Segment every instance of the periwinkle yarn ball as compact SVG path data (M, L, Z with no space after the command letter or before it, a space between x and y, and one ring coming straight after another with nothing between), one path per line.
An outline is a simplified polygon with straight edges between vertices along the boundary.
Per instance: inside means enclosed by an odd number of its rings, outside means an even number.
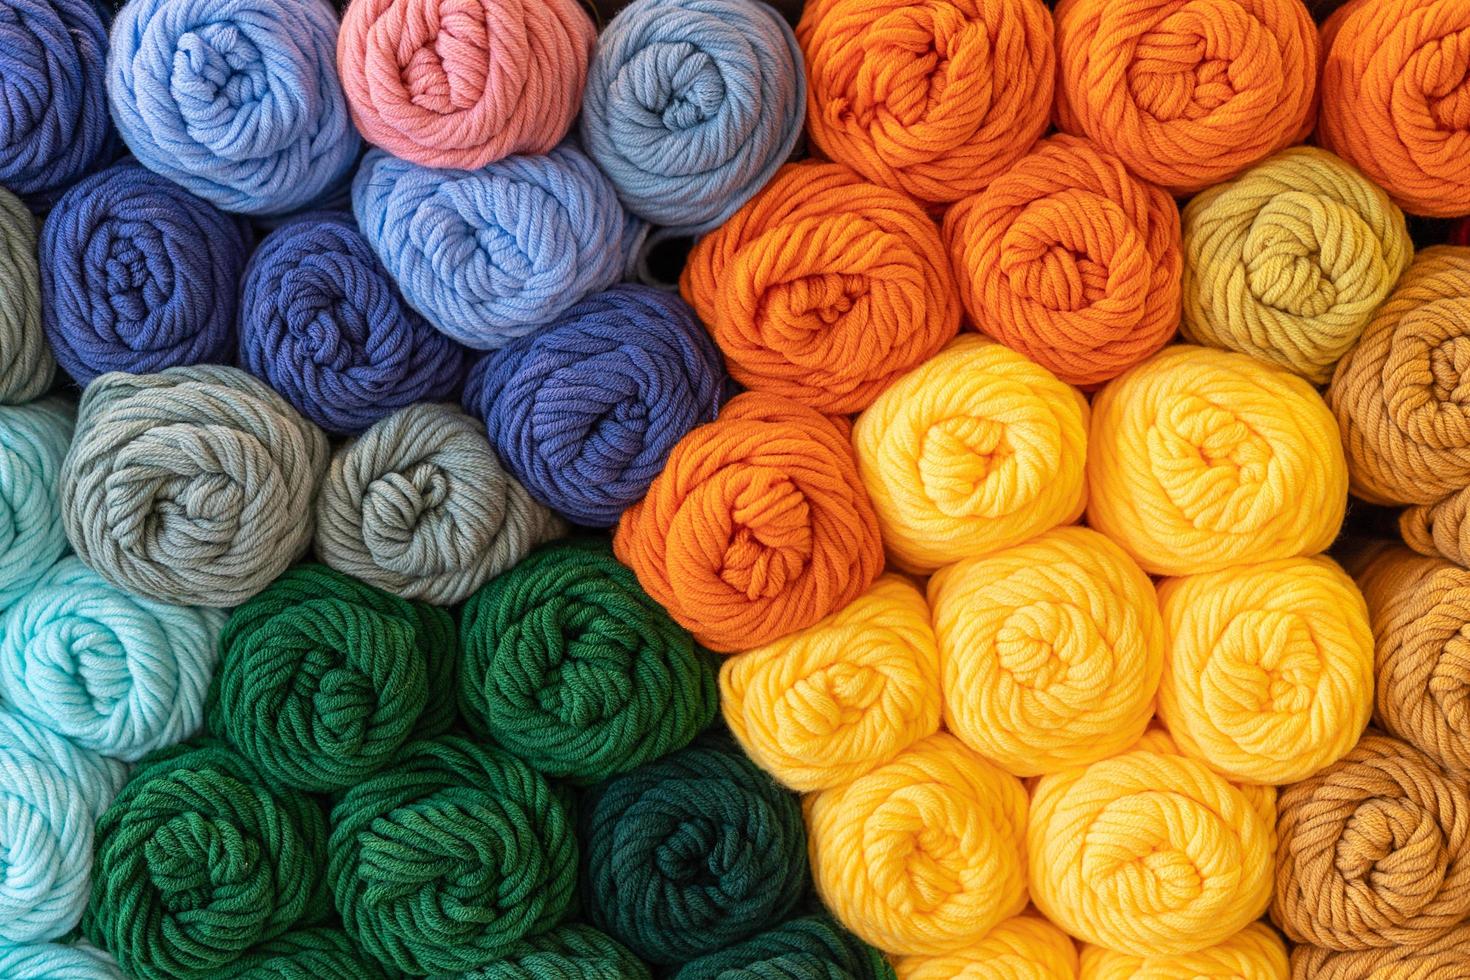
M61 399L49 398L26 405L0 407L0 610L22 597L67 548L59 486L61 470L74 432L75 411Z
M36 220L23 203L10 192L0 189L0 404L23 404L39 397L51 387L56 368L55 360L44 338L41 321L40 274L37 253Z
M346 100L336 72L335 48L339 22L331 6L318 0L135 0L122 6L113 29L106 88L119 132L140 163L225 210L266 217L284 215L313 204L344 181L359 153L361 141L350 120Z
M580 525L601 527L613 525L626 507L642 498L675 444L694 426L713 420L721 404L725 380L722 358L689 306L676 295L642 285L621 284L583 298L546 327L480 360L472 370L463 396L466 409L483 420L501 458L535 498Z
M60 365L82 387L109 370L143 374L181 365L234 362L236 304L247 255L247 232L239 222L177 184L128 160L85 179L62 196L42 225L40 242L43 321L46 337Z

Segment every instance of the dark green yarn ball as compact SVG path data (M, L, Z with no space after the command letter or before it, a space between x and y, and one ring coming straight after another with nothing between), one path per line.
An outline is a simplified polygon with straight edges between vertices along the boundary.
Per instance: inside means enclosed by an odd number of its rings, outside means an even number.
M713 659L641 589L631 570L617 562L603 540L545 546L480 589L465 605L461 625L460 705L470 725L540 771L581 784L595 782L683 747L714 718L719 703Z
M304 793L284 787L270 788L259 768L228 746L211 740L164 749L144 758L97 823L91 895L82 926L88 939L111 952L125 972L136 980L211 977L249 949L299 926L321 921L331 910L322 872L326 862L326 821L317 803Z
M687 963L674 974L672 980L852 980L893 980L894 972L880 952L845 930L827 915L812 915L791 920L728 948Z
M290 932L251 950L217 974L218 980L391 980L390 975L381 965L362 955L345 933L338 929L322 927Z
M333 808L327 875L346 929L367 954L413 974L461 973L502 957L521 939L551 927L567 914L577 883L577 846L567 813L547 780L508 753L454 736L410 744L390 767L348 790Z
M796 797L778 786L723 737L706 736L689 747L600 785L583 801L580 830L584 854L584 905L593 922L647 961L660 964L683 963L745 939L783 919L802 896L808 873L802 816Z
M409 740L445 732L454 719L453 682L457 643L452 619L446 611L392 595L320 565L308 564L292 568L232 614L221 637L221 661L208 697L208 726L258 763L271 779L292 787L325 793L351 786L382 767Z
M503 958L460 975L458 980L651 980L648 968L623 946L604 933L586 924L568 923L518 942Z

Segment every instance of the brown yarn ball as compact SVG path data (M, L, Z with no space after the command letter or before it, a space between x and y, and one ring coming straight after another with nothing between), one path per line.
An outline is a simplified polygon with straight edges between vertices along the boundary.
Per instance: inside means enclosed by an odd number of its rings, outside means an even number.
M1308 946L1298 946L1291 955L1291 980L1419 980L1461 980L1470 974L1470 923L1456 928L1420 947L1403 947L1352 952L1339 952Z
M1434 503L1406 508L1399 516L1399 525L1405 544L1422 555L1441 556L1459 565L1470 567L1470 485Z

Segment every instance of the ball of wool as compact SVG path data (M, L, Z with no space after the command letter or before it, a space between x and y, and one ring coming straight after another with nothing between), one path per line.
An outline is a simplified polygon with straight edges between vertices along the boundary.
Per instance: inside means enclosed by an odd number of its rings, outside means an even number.
M1398 522L1404 543L1422 555L1446 558L1463 567L1470 566L1470 484L1432 503L1408 507L1400 512Z
M248 250L244 225L172 182L128 160L81 181L64 194L42 224L40 239L43 329L61 367L82 387L109 370L143 374L183 365L234 361L236 300Z
M783 920L805 891L808 873L799 803L728 743L712 737L601 784L585 800L579 829L584 851L583 877L584 903L592 921L650 963L679 964L735 944Z
M891 561L905 571L923 573L965 558L1001 550L1082 515L1087 493L1083 472L1087 455L1087 403L1081 394L1029 359L1007 347L967 334L889 387L857 420L852 435L861 479L871 498Z
M17 197L0 187L0 404L22 404L38 398L50 389L56 369L55 360L45 340L41 322L42 313L35 219Z
M583 145L616 186L620 200L631 213L681 234L695 235L719 226L766 183L791 154L803 130L806 90L800 52L790 26L768 4L743 0L636 0L621 10L600 36L588 77L580 126Z
M113 28L106 86L117 127L138 162L224 210L266 217L290 213L320 200L342 184L359 155L360 138L353 127L334 61L338 21L330 6L317 0L233 0L225 6L203 0L143 0L124 5Z
M1315 27L1301 0L1204 0L1181 7L1168 0L1150 0L1119 5L1107 0L1060 0L1055 7L1058 66L1055 115L1062 131L1087 136L1120 158L1141 178L1183 196L1233 176L1276 151L1303 139L1314 124L1319 54Z
M1071 938L1050 923L1034 915L1022 915L1004 921L962 951L947 955L902 957L895 960L895 970L898 980L1078 980L1078 954Z
M558 318L582 298L620 281L642 231L624 212L607 177L572 143L565 143L540 156L513 156L471 171L431 170L374 150L365 157L352 186L353 209L359 225L410 304L447 336L476 349L496 349Z
M533 497L579 524L598 527L615 524L622 511L642 497L679 439L696 425L714 420L723 397L724 368L718 351L690 308L676 296L647 286L624 283L586 297L542 329L481 359L470 373L463 399L467 411L483 420L500 457Z
M886 763L914 743L938 730L940 716L938 655L927 603L919 589L902 576L887 574L844 607L810 627L725 660L720 676L720 700L727 726L750 757L788 787L802 792L834 788Z
M1141 736L1151 718L1164 660L1164 632L1152 583L1124 552L1101 534L1082 528L1064 526L985 558L967 559L942 570L930 579L928 589L938 647L946 729L1010 774L1027 777L1097 761L1125 750Z
M1342 951L1425 945L1470 918L1470 792L1463 778L1452 776L1412 745L1370 730L1350 753L1334 765L1282 792L1278 825L1276 891L1271 916L1293 941Z
M350 788L333 807L327 874L345 927L363 951L404 971L415 974L464 972L510 953L520 939L555 925L570 908L577 885L577 844L568 816L547 780L510 755L454 736L407 746L390 768Z
M56 943L31 943L16 945L0 945L0 974L12 980L127 980L109 955L82 940L70 944Z
M943 245L933 220L900 193L868 182L838 164L811 162L788 166L762 191L693 249L681 276L680 289L724 352L732 377L747 388L781 395L831 415L860 411L906 371L933 356L959 330L960 305Z
M319 565L303 564L291 569L232 613L220 638L220 665L209 693L207 713L210 730L229 741L275 783L316 793L349 788L384 766L412 738L443 733L454 719L453 680L457 658L453 619L446 610L409 602Z
M567 923L516 942L504 957L461 974L461 980L538 980L543 977L561 980L650 980L651 975L647 967L622 945L598 930L581 923Z
M312 533L311 503L327 461L327 438L270 388L242 371L227 367L193 366L140 376L114 372L96 379L83 393L75 437L61 469L62 516L67 536L79 557L120 589L170 603L231 607L257 593L306 549Z
M844 423L777 396L746 392L729 401L715 422L695 429L674 448L663 471L651 484L647 497L626 510L614 538L615 554L635 571L643 588L704 645L721 652L749 649L808 626L859 596L882 570L883 556L876 518L858 477Z
M1327 382L1337 361L1354 346L1365 326L1413 259L1413 248L1403 215L1386 194L1355 168L1322 149L1299 147L1282 151L1233 180L1208 189L1193 198L1183 212L1183 334L1194 342L1243 352L1284 367L1319 385Z
M1135 980L1139 978L1190 978L1198 980L1287 980L1289 974L1287 950L1279 936L1267 925L1256 922L1218 943L1195 952L1170 956L1136 956L1095 946L1085 947L1081 954L1080 980Z
M468 362L464 349L435 330L403 300L396 285L348 215L319 213L288 222L267 235L250 259L242 289L239 324L240 365L271 384L302 414L331 433L357 434L391 412L416 402L456 397Z
M343 931L331 926L295 930L255 947L213 975L221 980L389 980L390 975L382 965L362 955Z
M402 159L427 166L471 170L515 153L542 154L552 149L568 131L579 109L597 31L577 0L501 0L475 3L456 0L364 0L348 5L337 40L337 59L353 120L366 139Z
M81 926L88 939L111 952L127 975L138 980L163 980L183 976L213 976L257 944L326 918L331 904L321 871L326 862L324 815L315 800L295 790L268 787L266 774L226 745L203 739L157 752L143 759L98 822L91 897Z
M1167 348L1106 386L1094 400L1087 461L1088 523L1117 542L1151 575L1185 575L1216 571L1244 562L1258 562L1318 553L1331 544L1339 531L1347 502L1347 468L1332 415L1317 392L1302 378L1242 354L1178 344Z
M378 422L362 436L341 445L333 455L316 500L316 552L325 564L403 597L447 605L460 602L491 577L513 566L538 544L562 535L566 527L503 470L480 425L451 405L422 403L408 406Z
M62 521L62 499L58 491L60 474L73 434L75 414L71 406L59 399L46 399L26 405L0 407L0 610L24 596L66 549L67 543Z
M857 171L873 182L900 191L926 205L942 206L976 192L1006 171L1046 131L1053 95L1055 64L1052 17L1040 0L935 0L921 5L898 0L808 0L797 28L808 75L807 124L812 140L824 155Z
M1060 134L1042 142L981 192L960 201L946 212L943 229L964 307L980 330L1033 359L1068 383L1093 388L1150 355L1171 339L1179 323L1180 291L1179 211L1169 194L1130 175L1120 159L1082 139Z
M788 978L809 977L827 980L893 980L894 972L880 953L843 929L824 913L796 918L720 951L706 955L685 964L672 974L671 980L731 980L735 978Z
M1424 945L1395 947L1349 952L1340 952L1304 945L1294 948L1291 958L1291 980L1398 980L1405 977L1441 978L1453 980L1456 970L1463 971L1465 963L1470 962L1470 922L1451 930Z

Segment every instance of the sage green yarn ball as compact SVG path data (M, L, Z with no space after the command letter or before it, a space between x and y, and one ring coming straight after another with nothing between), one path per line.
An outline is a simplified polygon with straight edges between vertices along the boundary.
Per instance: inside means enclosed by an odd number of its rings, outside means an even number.
M893 980L894 972L881 953L844 929L826 914L818 914L793 919L728 948L687 963L672 975L672 980L786 980L791 977L806 980Z
M217 974L218 980L394 980L391 974L381 965L360 953L346 934L337 928L321 927L291 931L251 950Z
M519 942L501 959L458 975L457 980L652 980L648 968L625 947L597 929L581 923L567 923Z

